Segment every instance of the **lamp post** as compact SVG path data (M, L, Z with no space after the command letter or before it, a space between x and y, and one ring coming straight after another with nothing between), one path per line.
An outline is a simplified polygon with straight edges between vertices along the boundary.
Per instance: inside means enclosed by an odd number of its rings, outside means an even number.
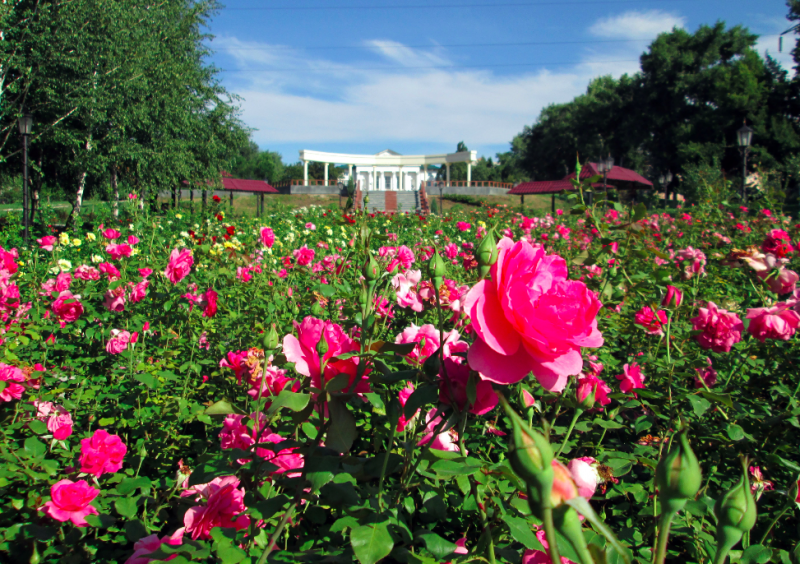
M665 207L667 207L667 203L669 198L668 187L674 177L669 169L666 173L661 173L658 179L659 185L663 188L664 192L664 199Z
M753 130L747 126L745 121L745 123L741 128L737 130L737 135L738 145L742 154L742 174L741 197L743 203L747 204L746 186L746 172L747 156L752 139Z
M607 178L608 172L610 172L614 165L614 159L610 155L605 159L600 159L597 165L597 171L603 173L603 183L604 191L605 195L606 205L608 205L608 201Z
M31 133L32 127L33 116L23 110L23 114L18 121L19 131L23 139L23 158L24 162L23 169L23 239L26 246L29 242L29 206L28 183L28 137Z

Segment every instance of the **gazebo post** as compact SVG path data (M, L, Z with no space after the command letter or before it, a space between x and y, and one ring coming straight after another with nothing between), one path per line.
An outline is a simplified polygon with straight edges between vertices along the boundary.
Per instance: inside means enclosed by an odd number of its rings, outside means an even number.
M520 197L520 207L521 213L524 209L524 194L521 194Z
M556 195L554 191L551 195L551 214L555 215L555 203Z
M233 211L233 190L229 190L229 198L231 210L231 214Z

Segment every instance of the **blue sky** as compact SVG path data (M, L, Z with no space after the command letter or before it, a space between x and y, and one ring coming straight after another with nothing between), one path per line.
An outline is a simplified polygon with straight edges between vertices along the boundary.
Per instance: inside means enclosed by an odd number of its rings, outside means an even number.
M638 57L658 33L680 26L690 31L722 19L730 26L742 24L761 37L757 48L779 59L787 69L792 67L788 52L794 39L784 41L783 54L778 53L778 34L789 27L784 0L656 0L652 1L506 0L229 0L211 22L213 63L225 71L219 76L229 91L241 96L241 118L255 130L252 137L262 149L281 152L286 163L297 162L300 148L345 153L375 153L388 147L403 154L451 152L460 140L484 157L508 150L510 140L548 104L564 102L583 92L590 79L607 74L617 76L638 71Z

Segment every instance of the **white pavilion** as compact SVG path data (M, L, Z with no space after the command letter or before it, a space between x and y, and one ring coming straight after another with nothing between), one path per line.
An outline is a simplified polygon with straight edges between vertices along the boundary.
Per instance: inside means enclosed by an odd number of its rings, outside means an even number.
M300 160L304 165L304 184L308 185L308 162L324 162L324 185L329 185L328 165L333 164L348 165L348 171L343 176L343 182L347 182L353 176L363 192L372 191L417 191L422 183L435 180L441 166L445 167L447 184L450 184L450 166L454 163L467 162L467 186L471 180L471 165L477 161L477 151L429 155L403 155L388 149L372 155L341 154L307 150L300 150ZM437 169L428 169L428 165L437 165Z

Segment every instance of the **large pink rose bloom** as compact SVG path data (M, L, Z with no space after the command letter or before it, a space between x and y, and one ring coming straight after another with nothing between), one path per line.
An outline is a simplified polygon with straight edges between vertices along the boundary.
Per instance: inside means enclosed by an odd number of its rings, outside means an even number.
M182 544L182 538L186 528L179 528L176 532L169 536L165 536L160 539L157 534L152 534L137 541L133 547L134 551L132 555L126 560L125 564L147 564L156 559L147 557L159 549L162 544L177 546ZM177 558L176 554L163 559L167 561Z
M543 249L534 247L525 240L514 243L510 238L504 238L498 243L499 257L491 269L491 280L482 280L471 289L464 300L464 310L470 315L476 338L469 351L468 362L484 379L503 384L517 383L532 372L543 387L550 391L559 392L565 387L568 377L580 373L582 368L581 347L600 347L603 343L603 338L597 327L596 315L602 305L584 283L567 279L567 265L559 255L547 255Z
M273 246L275 238L274 233L272 229L268 227L262 227L260 231L261 240L263 245L269 248Z
M286 335L283 340L284 353L288 361L295 363L295 370L299 373L310 377L312 386L319 389L324 389L323 379L326 383L340 373L348 374L350 378L347 390L353 385L357 376L358 356L342 360L333 359L339 355L360 350L359 344L351 339L338 324L308 316L300 324L294 323L299 336ZM366 377L367 371L355 388L355 393L365 393L370 391L369 381ZM321 359L317 349L317 345L324 337L328 350ZM321 377L323 360L325 361L324 378Z
M127 451L127 447L118 436L110 434L103 429L97 429L91 438L81 440L80 471L91 474L98 477L105 473L113 473L121 469L123 459Z
M690 320L695 331L703 331L697 335L698 342L702 348L712 350L716 352L729 352L734 344L740 341L744 326L740 318L735 314L718 308L714 303L709 301L706 308L699 308L698 315Z
M165 273L169 280L174 284L176 284L188 275L194 262L191 250L186 249L180 250L176 248L172 250L167 268L166 267Z
M795 333L800 323L800 314L790 309L790 305L784 302L768 308L756 308L748 309L746 318L751 320L747 331L763 343L767 339L789 340Z
M61 320L68 323L74 322L83 314L84 309L77 296L73 295L69 290L62 291L51 306L53 313Z
M181 494L182 498L196 496L196 501L206 501L205 505L190 508L184 516L184 523L186 532L191 534L193 540L210 538L210 531L213 527L244 529L250 525L250 518L246 515L239 515L247 510L243 500L245 489L237 489L240 480L234 476L217 477L207 484L196 485Z
M90 504L99 493L98 489L92 487L84 479L77 482L66 479L59 481L51 487L51 500L38 509L58 521L64 522L71 521L76 527L85 527L89 525L84 518L88 515L96 515L100 512Z

